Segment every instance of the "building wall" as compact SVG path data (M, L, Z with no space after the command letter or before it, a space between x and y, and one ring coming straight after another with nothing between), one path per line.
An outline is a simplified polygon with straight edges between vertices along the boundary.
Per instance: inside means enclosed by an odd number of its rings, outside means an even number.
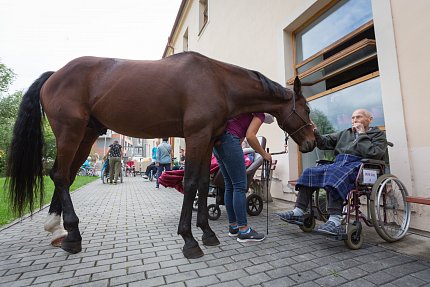
M426 36L426 30L430 25L430 19L425 16L430 7L430 1L424 0L411 1L395 0L372 0L372 6L378 50L378 57L385 122L388 139L396 144L390 151L391 171L405 183L410 195L430 197L430 177L426 176L427 159L430 159L430 134L423 131L429 121L429 115L425 109L430 105L430 98L425 96L426 66L430 61L428 52L430 43ZM199 52L216 59L259 71L271 79L285 85L287 79L293 76L291 33L329 3L329 0L271 0L269 5L267 1L253 0L241 0L231 1L223 0L209 1L208 22L199 36L199 0L190 1L186 3L183 15L170 42L175 54L183 50L183 35L188 28L188 49ZM289 154L274 157L278 162L271 191L274 197L292 200L296 198L288 181L298 178L297 148L292 142L289 146ZM271 151L280 151L283 147L283 133L276 124L263 126L259 134L268 137L268 146ZM426 222L430 216L429 207L414 205L412 227L430 231L430 227Z
M409 156L409 165L411 173L412 188L409 189L409 194L424 197L430 197L430 178L427 171L429 167L430 151L430 135L426 130L427 123L430 123L430 113L426 110L430 105L430 97L426 96L428 76L427 69L430 62L430 57L428 52L430 49L430 40L425 36L430 26L430 20L427 14L430 8L430 2L425 0L419 0L407 3L407 1L397 0L390 0L394 33L395 35L395 47L397 52L397 56L400 84L400 92L402 96L404 119L404 123L398 123L406 127L407 148ZM413 221L413 226L422 229L430 230L428 219L430 216L430 207L421 205L413 205L413 209L417 215L422 215L420 218ZM395 173L402 171L403 166L399 166Z

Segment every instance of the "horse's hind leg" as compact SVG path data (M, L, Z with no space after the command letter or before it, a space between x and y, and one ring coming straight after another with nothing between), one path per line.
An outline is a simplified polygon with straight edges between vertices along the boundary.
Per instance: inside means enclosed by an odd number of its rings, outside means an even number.
M62 208L59 196L59 189L55 188L51 202L47 218L44 225L44 229L49 232L52 233L51 244L56 247L60 247L63 240L67 235L67 231L62 227L61 220ZM53 167L51 171L51 180L52 178L52 173L57 167L57 162L55 162Z
M83 119L76 118L68 116L67 126L58 121L51 118L51 126L57 139L57 161L56 169L52 172L51 177L54 182L58 197L60 199L63 213L64 227L68 233L67 237L62 241L61 248L66 251L72 253L77 253L81 251L82 247L81 243L82 239L79 229L79 219L76 214L73 205L69 191L70 186L74 180L78 158L75 159L76 155L80 154L79 150L81 145L86 142L85 138L87 121ZM58 119L67 118L67 115L58 115ZM76 107L76 111L80 107Z
M63 240L67 235L67 231L63 227L61 223L61 219L62 209L60 198L59 196L60 192L57 187L55 188L47 218L44 226L45 230L52 233L51 243L53 246L60 247ZM99 135L93 130L87 127L86 133L77 151L70 169L70 182L73 182L76 176L78 170L90 152L92 145ZM57 169L57 162L55 162L50 175L53 181L53 175Z
M203 232L202 239L203 244L207 246L212 246L219 245L220 243L216 235L209 226L208 219L207 199L209 187L210 169L211 156L212 152L213 145L211 144L208 148L205 155L204 155L201 168L200 167L201 172L198 183L198 194L199 192L198 203L197 226L201 228Z

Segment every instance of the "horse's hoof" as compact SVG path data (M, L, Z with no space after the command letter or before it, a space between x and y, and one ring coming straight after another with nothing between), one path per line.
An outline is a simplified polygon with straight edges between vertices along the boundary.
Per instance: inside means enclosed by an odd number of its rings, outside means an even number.
M186 248L184 245L183 251L183 255L188 259L194 259L202 257L204 254L200 247L197 244L197 246Z
M61 248L67 252L74 254L81 252L82 248L82 246L81 241L67 241L67 239L64 239L61 244Z
M63 240L66 238L67 234L65 235L64 236L53 239L52 238L51 245L54 247L61 247L62 245Z
M208 246L215 246L220 244L220 242L215 234L212 235L207 237L206 238L203 234L202 239L203 245Z

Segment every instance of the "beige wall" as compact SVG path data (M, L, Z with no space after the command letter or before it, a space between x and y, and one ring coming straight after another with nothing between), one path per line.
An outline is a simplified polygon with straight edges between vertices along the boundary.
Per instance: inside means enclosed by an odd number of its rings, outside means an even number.
M430 177L428 174L430 155L430 134L427 130L427 126L430 121L430 114L428 110L430 106L430 98L427 94L428 72L428 66L430 63L430 41L427 36L430 25L430 20L428 16L428 11L430 11L430 1L422 0L418 0L410 2L399 0L391 0L391 8L395 37L395 43L397 50L398 61L400 80L400 87L402 96L405 119L406 133L411 170L412 189L410 190L410 194L424 197L430 197ZM416 212L423 215L422 220L414 220L415 227L430 230L429 220L423 220L430 217L430 207L415 205L413 207Z
M426 0L405 1L401 0L373 0L372 4L378 50L382 97L388 139L396 144L390 151L392 173L398 176L406 185L411 195L430 197L430 178L427 174L428 164L430 157L430 134L426 130L430 112L426 112L426 108L430 106L430 98L426 94L427 73L426 68L430 60L430 42L427 38L427 31L430 26L430 18L426 15L430 9L430 1ZM198 36L199 12L198 0L188 1L184 16L171 42L177 54L183 50L183 35L188 27L188 50L196 51L216 59L259 71L283 85L293 74L292 63L291 32L331 1L327 0L273 0L269 1L253 0L223 0L209 1L209 21L200 36ZM272 185L272 192L275 197L294 200L294 194L288 180L297 179L297 147L291 142L288 156L276 156L278 164ZM260 133L268 138L268 146L271 151L282 151L284 135L276 124L262 126ZM430 231L430 225L426 224L430 215L430 207L413 205L414 215L411 226Z

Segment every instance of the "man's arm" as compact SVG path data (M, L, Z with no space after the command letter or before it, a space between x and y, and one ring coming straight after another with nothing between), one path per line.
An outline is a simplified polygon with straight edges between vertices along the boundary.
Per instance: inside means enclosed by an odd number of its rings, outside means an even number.
M355 143L355 147L360 154L364 158L378 159L382 159L386 152L387 146L387 142L386 137L384 132L379 130L371 134L361 133L359 134Z
M339 133L335 133L324 135L320 135L319 131L316 129L315 128L314 132L317 144L317 147L322 150L331 150L335 149L337 143L339 138Z

